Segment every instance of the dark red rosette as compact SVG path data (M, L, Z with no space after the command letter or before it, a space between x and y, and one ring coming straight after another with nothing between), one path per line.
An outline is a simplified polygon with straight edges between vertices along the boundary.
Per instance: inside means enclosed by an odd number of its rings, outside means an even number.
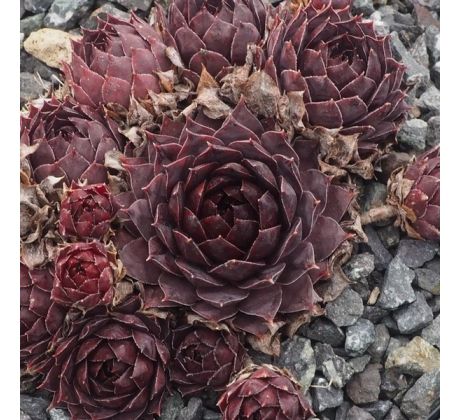
M89 243L73 243L68 245L61 249L56 258L53 288L51 296L53 300L63 305L76 307L83 310L88 310L100 305L109 305L112 301L114 292L113 285L116 279L116 263L113 254L109 253L103 244L99 242L91 242Z
M163 43L160 33L133 13L129 21L121 19L108 15L106 19L98 21L98 27L94 30L83 29L83 36L81 40L73 42L73 50L71 63L64 66L64 72L76 99L81 104L88 105L96 108L102 105L114 104L129 109L131 97L138 99L147 99L150 91L157 93L161 92L161 84L157 72L170 70L172 65L166 54L166 47Z
M178 305L189 309L205 319L216 322L227 321L234 328L259 336L267 334L273 322L291 314L297 315L311 310L319 298L312 287L317 281L328 276L328 259L344 240L350 237L339 225L355 194L350 188L331 184L330 179L319 171L305 167L306 159L301 159L287 141L284 133L264 130L257 118L251 114L242 100L224 122L203 118L194 120L187 118L185 125L165 120L161 134L153 136L156 152L150 156L150 162L140 164L137 160L125 159L125 167L130 175L132 190L131 200L125 200L126 227L136 239L130 241L128 237L119 243L120 257L129 275L139 282L158 286L158 306Z
M50 407L65 407L70 411L72 418L81 420L94 419L129 420L148 418L159 415L162 402L169 391L168 380L165 371L170 359L170 353L164 341L168 333L167 325L156 318L133 314L109 313L84 318L74 321L69 325L67 334L53 341L54 352L43 369L45 377L40 387L54 393Z
M69 237L70 236L82 239L101 239L106 235L109 230L111 221L115 214L115 209L111 194L106 184L96 184L84 186L80 186L73 182L71 186L65 193L64 197L61 202L59 225L59 231L61 235Z
M53 273L50 266L44 268L29 270L25 265L21 264L20 269L20 355L21 363L25 365L28 371L32 373L38 371L47 358L50 341L55 333L61 328L67 311L66 308L52 301L51 296L51 292L53 284Z
M300 387L287 371L268 365L253 366L241 372L222 395L219 400L218 405L223 415L223 420L246 420L258 419L306 420L314 417L314 412L303 395Z
M106 152L114 150L124 151L126 142L118 132L118 128L113 120L107 118L103 118L90 108L76 103L69 98L63 101L53 98L45 101L41 106L29 106L29 114L21 116L21 143L25 149L24 153L29 163L31 176L35 182L39 183L49 176L62 177L64 182L68 185L73 181L85 181L90 184L107 182L107 169L104 165Z
M411 164L404 168L398 170L393 173L389 181L389 202L398 208L399 218L399 222L408 235L417 239L439 240L440 234L440 147L436 146L421 155Z
M170 373L171 381L184 397L195 395L205 391L222 391L229 382L232 376L243 368L247 354L237 335L230 331L210 329L204 326L193 325L184 325L174 330L172 334L172 346L174 357L171 362Z

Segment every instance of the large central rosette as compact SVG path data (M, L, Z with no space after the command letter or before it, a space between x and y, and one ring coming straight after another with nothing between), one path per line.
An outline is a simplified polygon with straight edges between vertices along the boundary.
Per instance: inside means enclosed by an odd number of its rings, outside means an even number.
M154 136L156 155L154 162L138 164L136 160L127 164L136 198L126 211L141 237L126 244L120 254L129 275L142 282L159 285L159 305L175 304L186 307L207 320L218 322L226 320L235 328L259 335L267 333L267 326L284 315L308 311L319 298L313 288L314 283L325 276L328 270L327 259L348 236L339 224L354 195L350 190L331 184L329 178L315 169L309 170L299 166L299 157L281 132L265 131L256 117L249 112L241 100L238 105L222 124L216 129L188 118L183 127L171 122L164 124L163 134Z

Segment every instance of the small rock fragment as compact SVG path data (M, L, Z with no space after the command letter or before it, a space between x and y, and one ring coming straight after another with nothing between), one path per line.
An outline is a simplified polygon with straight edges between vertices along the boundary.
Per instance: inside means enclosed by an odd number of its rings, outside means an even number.
M315 355L310 340L296 335L291 340L286 341L282 344L281 353L279 359L279 364L283 367L287 368L296 378L305 391L308 389L313 379L316 368Z
M311 391L312 395L313 408L315 412L319 413L329 408L337 407L341 405L343 401L343 391L332 386L328 386L328 382L325 378L317 377L313 382L313 386Z
M405 307L396 311L393 315L399 330L403 334L411 334L427 326L433 319L433 314L431 309L427 303L423 294L417 291L416 296L416 301Z
M428 128L428 124L424 121L420 119L412 119L404 122L397 136L399 144L411 150L416 150L414 151L420 152L424 151L426 146L426 139Z
M202 420L203 406L202 400L199 398L194 397L189 400L189 401L186 407L184 407L181 411L181 413L179 419L182 420Z
M342 293L336 300L329 302L326 306L326 315L336 326L340 327L353 325L361 316L363 313L364 308L362 300L358 293L357 293L348 287Z
M439 144L440 142L440 116L432 116L428 121L428 129L427 133L426 142L428 146L433 147Z
M419 97L419 107L427 111L431 111L437 114L441 113L440 112L440 91L436 86L432 85Z
M310 339L313 340L328 344L335 347L340 346L344 343L345 339L345 335L342 330L329 320L325 318L318 318L309 325L304 326L299 330L300 334L305 336Z
M62 62L69 62L71 58L71 39L78 39L63 31L55 29L44 28L32 33L24 42L24 49L30 54L51 67L60 69Z
M346 389L347 394L354 403L359 405L362 404L371 403L377 401L379 396L381 380L379 369L381 365L375 364L369 364L363 372L355 375L347 384Z
M375 328L373 324L369 320L363 319L359 319L355 324L347 328L346 335L345 345L345 349L348 354L352 356L357 356L362 355L375 340L376 339Z
M35 75L21 71L20 76L20 98L21 106L27 102L40 97L46 96L49 91L51 87L50 82L44 80L40 81Z
M407 345L392 350L389 354L385 364L385 368L389 369L393 367L397 368L400 372L415 376L419 376L425 373L429 373L439 369L440 363L440 354L438 350L422 338L416 335Z
M425 268L415 269L416 276L415 283L421 288L435 295L440 295L440 277L439 273L429 269Z
M383 324L379 324L375 326L375 340L369 347L367 351L371 356L373 362L380 362L385 353L389 343L390 339L390 335L387 327Z
M366 367L369 363L371 359L371 356L367 355L363 355L363 356L358 357L348 360L348 363L355 373L359 373L363 372Z
M393 405L393 406L387 415L384 420L406 420L406 418L401 412L399 408L395 405Z
M95 0L74 0L70 1L66 0L54 0L44 20L44 25L49 28L68 30L74 27L79 20L90 10Z
M398 393L407 389L408 385L406 377L395 368L389 369L384 369L382 375L381 390L387 398L393 399Z
M166 399L164 404L163 404L161 416L161 420L178 420L181 413L181 411L184 407L184 403L179 393L175 391L170 397Z
M348 364L344 359L338 356L335 356L323 362L321 367L324 375L327 380L331 382L331 384L338 388L343 388L350 379L354 373L354 371Z
M47 11L53 2L53 0L24 0L24 9L34 14L45 12Z
M56 408L54 408L49 411L50 420L70 420L70 416L67 410L60 409Z
M396 257L390 263L384 277L384 281L382 285L380 296L377 305L385 309L395 309L406 303L411 303L415 301L416 297L411 284L415 277L415 272L407 267L400 258Z
M364 229L366 235L368 239L368 241L363 247L369 248L374 256L375 260L375 268L378 270L385 270L391 261L393 257L390 252L386 249L375 230L372 226L368 225Z
M45 17L44 13L33 15L20 20L20 32L23 33L25 38L26 38L33 32L41 28L43 23L44 15Z
M425 67L429 67L430 62L429 61L429 56L428 54L426 41L425 34L422 34L417 38L412 47L410 51L410 52L417 62Z
M422 330L421 337L428 342L433 345L439 348L440 346L440 315L438 315L433 321L432 323Z
M358 281L369 276L374 270L375 266L375 258L373 254L367 253L361 253L353 256L347 263L343 268L344 272L348 277L352 281Z
M434 25L432 25L426 28L425 33L426 45L430 55L433 63L440 61L440 32L439 28Z
M382 420L385 416L390 410L392 408L393 404L391 401L387 400L380 400L370 404L367 404L361 408L363 409L370 414L371 414L372 418L376 420Z
M420 377L410 389L405 394L400 407L403 413L410 419L420 419L427 418L433 408L440 398L440 377L439 370L431 373L427 373Z
M378 306L369 306L369 305L364 307L363 315L362 317L369 320L375 324L382 320L384 317L388 315L389 311L386 309L381 308ZM380 296L381 291L378 295Z
M355 406L354 406L348 411L346 419L349 420L374 420L375 418L369 413L365 410L359 407Z
M143 11L147 11L151 7L153 0L110 0L113 1L128 9L134 10L138 9Z
M20 407L23 412L29 416L33 420L37 420L46 419L46 410L50 402L41 397L38 397L21 394L20 397Z

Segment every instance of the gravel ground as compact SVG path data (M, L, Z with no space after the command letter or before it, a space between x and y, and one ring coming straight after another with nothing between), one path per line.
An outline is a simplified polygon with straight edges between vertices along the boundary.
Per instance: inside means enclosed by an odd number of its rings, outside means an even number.
M262 354L252 354L256 361L269 362L289 368L305 388L319 419L330 420L385 420L426 419L439 401L439 359L440 309L439 244L409 239L389 223L366 226L368 242L355 247L353 258L343 267L351 282L336 301L327 304L325 316L316 319L311 325L302 327L294 338L283 343L280 357L273 360ZM399 133L397 152L418 153L439 143L440 110L439 97L440 58L439 23L440 0L354 0L355 11L373 19L381 34L391 34L394 55L407 65L406 79L413 87L408 96L412 107L409 118ZM69 38L78 36L80 26L94 28L96 15L110 13L123 17L133 8L142 17L148 16L153 0L21 0L21 105L44 94L59 84L59 62L68 55ZM220 415L215 412L215 396L209 395L184 401L175 393L166 403L161 420L180 420L219 419ZM21 420L70 419L65 410L56 409L46 412L50 396L44 393L27 394L27 383L22 383ZM360 199L363 210L384 203L386 196L384 164L375 181L363 183Z

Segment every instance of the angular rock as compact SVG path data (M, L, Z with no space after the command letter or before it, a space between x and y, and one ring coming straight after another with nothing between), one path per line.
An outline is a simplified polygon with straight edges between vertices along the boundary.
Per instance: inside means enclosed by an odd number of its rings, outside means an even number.
M353 325L347 328L346 335L345 345L345 349L348 354L352 356L359 356L365 353L369 346L375 341L376 337L375 328L373 324L368 320L361 318Z
M331 346L327 344L317 343L314 347L314 352L316 364L316 367L320 370L325 361L335 357L337 355L334 353L334 349Z
M392 316L388 315L381 320L381 323L385 325L388 329L391 335L399 334L399 330L396 322Z
M389 311L378 306L370 306L368 305L364 307L363 315L362 317L369 320L373 323L375 324L382 320L384 317L388 315Z
M45 12L47 11L53 2L53 0L24 0L24 9L34 14Z
M415 284L421 288L435 295L440 295L440 274L432 270L425 268L419 268L415 270L416 275Z
M371 359L371 356L367 355L362 356L350 359L348 361L349 366L353 369L355 373L359 373L363 372L366 367L369 363Z
M439 369L440 363L440 354L438 350L422 338L416 335L407 345L392 350L388 355L385 365L385 369L396 368L401 372L414 376L419 376L425 373L429 373Z
M202 400L199 398L194 397L189 400L187 407L184 407L181 411L180 420L202 420L203 409L204 411Z
M67 410L59 409L58 408L54 408L50 410L49 413L50 420L70 420L70 415Z
M427 301L428 304L432 310L433 314L436 315L440 312L440 297L438 296L434 296L431 300Z
M440 111L440 91L436 86L432 85L420 96L418 103L420 108L424 110L433 112L439 115Z
M310 340L296 335L290 340L283 342L281 348L281 353L279 359L279 365L288 369L296 378L304 390L308 389L313 379L316 368L315 355Z
M433 314L431 309L427 303L423 294L417 291L416 296L416 301L405 307L394 312L393 316L397 324L400 333L405 334L410 334L420 330L429 324L433 319Z
M20 98L21 106L25 103L43 96L46 96L51 87L50 82L46 81L39 81L35 75L21 71L20 76Z
M393 404L391 401L387 400L380 400L370 404L367 404L361 408L363 409L370 414L371 414L372 418L378 420L382 420L385 416L390 410L392 408Z
M401 413L400 409L395 405L393 405L393 406L387 415L384 419L385 420L407 420L405 416Z
M414 302L416 298L415 293L411 285L415 277L414 271L409 268L400 257L395 257L390 263L384 277L384 281L382 285L381 292L377 304L381 308L390 310L399 308L402 304ZM400 245L398 249L401 249L401 243Z
M55 70L52 69L39 60L34 57L26 52L27 51L22 50L20 56L20 71L34 74L38 73L43 80L53 81L57 79L59 73Z
M105 19L107 15L111 15L119 18L129 20L129 13L125 12L121 10L111 3L105 3L100 7L93 11L88 18L84 19L80 22L81 26L88 29L96 29L98 20L98 18Z
M432 25L426 28L425 33L426 45L430 56L433 63L440 61L440 29L434 25Z
M420 119L412 119L404 122L398 134L398 143L404 147L408 149L420 152L424 151L426 146L426 139L428 128L428 124L424 121Z
M406 377L400 372L394 368L389 369L384 369L382 375L381 390L386 397L392 399L399 393L407 389L408 387L408 383Z
M354 0L353 3L353 9L357 14L361 13L366 16L370 15L375 11L373 3L373 0Z
M35 15L33 15L20 20L20 32L23 33L25 38L26 38L33 32L41 28L42 27L45 14L44 13L40 13Z
M365 226L364 231L369 241L362 247L369 248L374 255L375 259L375 266L377 270L385 270L388 265L391 261L393 257L390 252L386 249L375 230L372 226L368 225L369 226Z
M145 11L149 10L152 5L153 1L154 0L109 0L115 2L128 9L134 10L138 9L139 10Z
M398 245L400 240L400 232L398 228L392 224L387 226L386 226L378 230L378 234L382 242L386 248L391 248Z
M352 281L358 281L361 279L366 278L374 271L375 265L375 258L373 254L369 253L363 253L361 254L357 254L352 257L343 268L344 272L348 277Z
M351 405L348 401L344 401L337 409L336 411L334 420L347 420L347 416L348 412L351 407Z
M440 396L440 376L439 370L431 373L427 373L420 377L412 387L405 394L400 407L402 412L410 419L422 419L427 418L434 406L438 403Z
M417 62L423 66L428 68L430 63L429 58L426 41L425 34L421 34L416 40L410 50L410 52Z
M429 71L427 68L417 62L406 48L399 37L396 31L391 32L392 48L393 53L396 59L402 61L406 66L406 70L407 80L409 84L418 84L421 86L426 86L428 83L430 78Z
M179 420L181 412L184 407L184 402L178 392L174 392L171 396L166 399L162 407L161 420Z
M381 365L375 364L369 364L362 373L358 373L350 380L346 386L346 393L354 403L359 405L362 404L371 403L377 401L379 396L381 380L379 369Z
M388 358L389 354L393 351L408 344L410 340L409 339L409 338L404 336L401 336L397 337L391 337L385 354L385 359Z
M381 36L385 36L389 34L390 32L390 25L386 22L383 20L383 16L381 12L380 11L376 11L371 14L370 18L374 23L374 29L377 35Z
M342 357L336 356L324 361L321 367L323 374L327 380L331 382L331 384L338 388L343 388L350 379L355 372Z
M54 0L44 20L44 25L49 28L68 30L74 27L79 20L88 13L94 3L94 0L74 0L70 1L66 0Z
M426 142L428 146L433 147L439 144L440 142L440 116L432 116L428 121L428 129L427 133Z
M367 351L371 356L373 362L380 362L384 355L388 346L390 339L390 335L387 327L383 324L379 324L375 326L375 340L369 347Z
M429 343L439 348L440 346L440 315L438 315L433 321L432 323L422 330L421 337Z
M47 419L46 410L50 402L42 397L38 397L21 394L20 397L20 409L33 420L40 420Z
M303 326L299 331L300 334L305 336L310 339L313 340L328 344L335 347L340 346L344 343L345 339L345 335L342 330L329 320L325 318L317 318L315 321L308 325Z
M438 89L440 89L440 61L437 61L433 66L431 70L431 78Z
M374 417L369 413L360 407L354 406L348 411L346 419L349 420L374 420Z
M312 396L313 408L316 413L320 413L328 408L332 408L337 407L341 405L343 401L343 391L332 386L328 386L328 381L324 378L318 377L314 379L313 384L316 386L311 389Z
M78 39L66 32L55 29L43 28L32 33L24 42L24 49L30 54L43 62L49 66L60 70L62 62L69 62L71 58L71 39Z
M346 288L334 301L330 302L326 305L326 317L330 319L336 326L340 327L353 325L361 316L363 313L364 308L362 300L358 293L357 293L350 288Z

